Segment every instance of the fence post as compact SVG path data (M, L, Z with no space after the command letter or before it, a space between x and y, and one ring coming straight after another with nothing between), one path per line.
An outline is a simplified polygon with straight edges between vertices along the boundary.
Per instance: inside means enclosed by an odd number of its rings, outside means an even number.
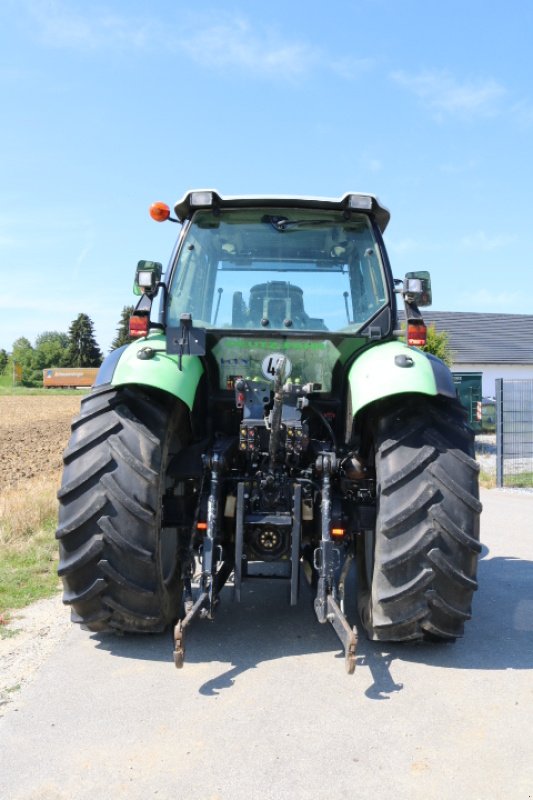
M503 379L500 378L495 380L496 394L496 483L497 487L502 488L504 479L504 464L503 453L504 453L503 442Z

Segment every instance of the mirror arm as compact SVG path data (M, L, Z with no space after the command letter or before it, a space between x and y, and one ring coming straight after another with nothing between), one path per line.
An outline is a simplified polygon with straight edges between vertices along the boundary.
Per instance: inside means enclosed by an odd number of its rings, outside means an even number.
M409 298L409 295L404 295L404 302L406 321L409 322L423 322L423 318L419 308L415 301Z
M140 298L135 307L134 312L144 314L150 314L152 303L152 297L147 293L143 293Z
M163 302L165 307L168 299L168 288L165 282L160 280L155 288L154 297L157 296L158 293L160 289L162 290L163 298Z
M164 281L159 281L150 297L150 306L161 288L162 294L162 304L161 308L166 310L166 306L168 298L168 287ZM166 325L162 322L156 322L150 321L150 328L153 328L161 330L164 332L166 331ZM165 317L160 315L160 319Z

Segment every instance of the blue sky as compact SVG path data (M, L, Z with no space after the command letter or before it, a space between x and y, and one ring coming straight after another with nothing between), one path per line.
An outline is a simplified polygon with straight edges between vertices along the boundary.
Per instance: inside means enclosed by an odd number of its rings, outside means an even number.
M135 302L131 290L135 263L142 258L168 262L178 226L151 222L147 209L154 199L173 203L189 188L214 187L222 193L341 195L347 191L374 192L393 214L385 238L396 278L413 269L431 270L435 310L533 314L531 270L533 263L532 195L533 91L533 3L511 0L504 4L490 0L354 0L185 3L180 0L158 1L0 0L0 278L0 347L10 350L14 339L53 330L65 331L80 311L92 317L99 346L107 352L124 305Z

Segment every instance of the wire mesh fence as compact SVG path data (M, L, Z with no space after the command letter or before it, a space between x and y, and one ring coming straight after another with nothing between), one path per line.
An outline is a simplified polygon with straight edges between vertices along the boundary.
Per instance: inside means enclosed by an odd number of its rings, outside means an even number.
M496 480L497 486L533 488L533 380L516 380L496 379Z

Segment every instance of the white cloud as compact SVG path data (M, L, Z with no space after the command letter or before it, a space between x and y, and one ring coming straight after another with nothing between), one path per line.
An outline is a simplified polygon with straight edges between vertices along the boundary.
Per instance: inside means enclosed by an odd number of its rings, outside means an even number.
M462 247L470 250L485 251L491 251L497 249L504 248L514 243L516 238L499 234L495 235L489 235L484 231L480 230L472 233L461 238L460 243Z
M491 117L501 112L501 102L506 94L505 88L493 79L459 82L449 73L445 71L424 71L417 74L411 74L401 71L391 73L392 80L400 86L416 95L428 107L441 116L446 114L451 115Z
M282 74L286 77L304 74L321 58L308 44L287 40L269 31L255 31L245 18L227 16L215 24L206 14L182 16L176 24L179 34L174 33L172 21L163 22L155 16L136 17L109 13L103 9L92 6L89 11L77 11L61 0L29 0L27 7L41 40L50 47L96 49L110 47L127 47L137 49L163 48L169 51L180 51L198 64L210 67L236 67L253 71ZM217 10L217 19L222 18Z
M234 18L212 25L195 25L195 33L189 32L179 40L179 48L196 62L205 66L223 67L227 66L288 76L298 76L307 72L320 60L317 52L305 43L284 41L271 32L255 32L245 18Z
M55 47L94 49L104 46L125 46L138 48L146 46L149 41L153 40L155 32L152 23L146 19L126 17L91 6L90 12L86 14L77 11L61 0L29 0L26 7L38 31L38 35L45 44Z
M106 12L103 6L90 5L75 9L64 0L27 0L25 5L37 35L42 42L50 47L92 50L107 48L162 50L172 53L180 53L201 66L213 69L236 68L250 74L279 77L285 80L305 76L315 69L327 70L346 80L354 80L374 66L374 60L328 53L310 43L288 37L273 27L254 27L246 17L222 12L217 7L216 14L203 11L187 12L173 18L163 20L156 16L157 7L152 7L142 16Z

